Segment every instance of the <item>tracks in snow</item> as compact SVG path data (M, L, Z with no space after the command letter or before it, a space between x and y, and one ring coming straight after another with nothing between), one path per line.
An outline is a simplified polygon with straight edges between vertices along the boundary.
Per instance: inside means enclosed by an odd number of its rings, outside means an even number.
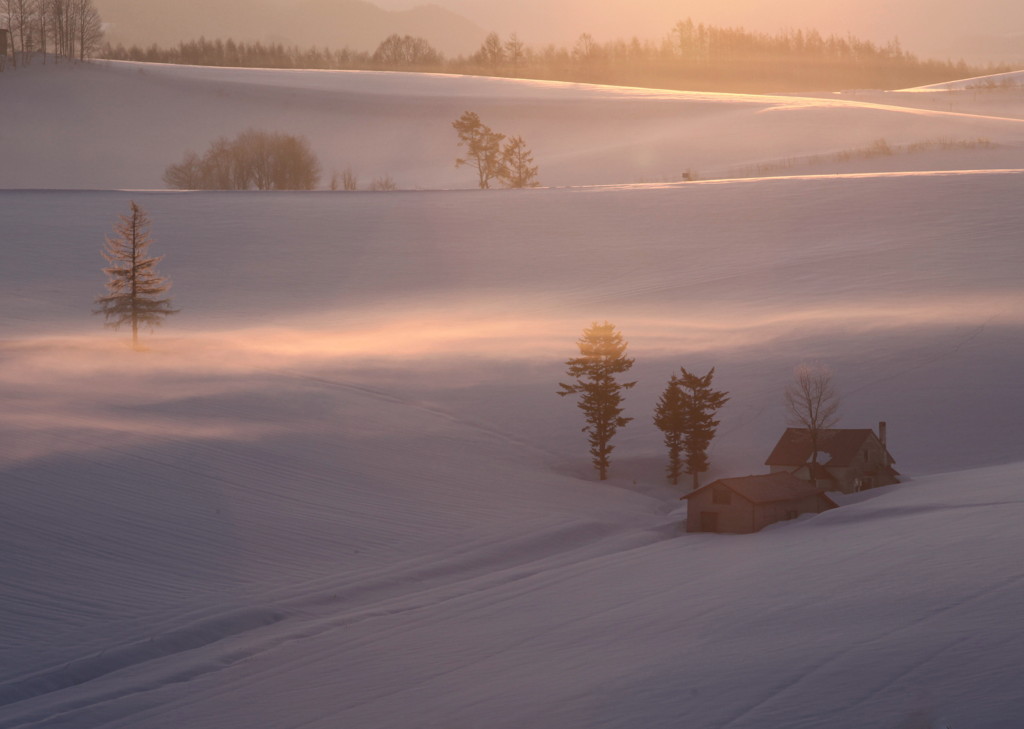
M560 570L602 560L667 539L675 535L675 523L631 528L602 523L570 523L529 535L485 541L397 564L391 568L368 570L338 579L323 579L263 597L264 606L229 609L148 638L139 639L0 685L0 726L9 728L66 724L70 717L76 727L100 726L112 719L132 715L131 698L168 685L192 681L288 643L307 640L369 620L426 610L460 599L500 601L521 592L515 584L528 580L558 580ZM123 707L111 709L123 700L130 700Z

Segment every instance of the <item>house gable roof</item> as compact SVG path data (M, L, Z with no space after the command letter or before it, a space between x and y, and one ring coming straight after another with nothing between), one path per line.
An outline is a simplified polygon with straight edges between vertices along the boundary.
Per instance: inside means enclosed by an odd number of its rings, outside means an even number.
M726 487L754 504L765 504L796 500L819 494L832 505L836 505L824 493L825 489L818 487L811 483L797 478L790 473L780 472L778 473L719 479L684 496L686 500L716 486Z
M836 467L843 467L851 465L867 440L873 439L882 445L872 429L826 429L821 431L818 447L820 453L828 453L830 459L821 465ZM811 461L811 443L807 428L787 428L764 464L770 466L799 467ZM890 463L895 462L886 449L886 454Z

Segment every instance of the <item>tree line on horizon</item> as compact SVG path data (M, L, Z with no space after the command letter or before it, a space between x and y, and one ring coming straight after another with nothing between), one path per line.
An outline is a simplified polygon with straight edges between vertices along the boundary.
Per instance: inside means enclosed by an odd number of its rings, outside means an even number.
M215 66L435 72L676 89L750 92L765 91L834 90L849 88L901 88L1008 70L1005 66L970 66L963 61L922 59L902 48L897 38L881 45L852 36L822 35L817 30L790 30L768 33L698 24L689 19L677 22L666 36L658 41L633 39L600 42L585 32L570 46L529 47L515 32L504 39L495 33L488 34L476 52L448 58L422 38L393 34L384 39L372 53L350 49L302 48L282 44L199 38L172 47L105 45L99 55L107 59Z

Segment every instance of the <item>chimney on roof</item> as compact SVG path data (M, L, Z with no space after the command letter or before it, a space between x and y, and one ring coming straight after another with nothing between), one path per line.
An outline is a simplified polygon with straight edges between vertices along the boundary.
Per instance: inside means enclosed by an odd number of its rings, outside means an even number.
M880 421L878 425L878 436L881 443L883 447L887 447L887 425L886 421Z

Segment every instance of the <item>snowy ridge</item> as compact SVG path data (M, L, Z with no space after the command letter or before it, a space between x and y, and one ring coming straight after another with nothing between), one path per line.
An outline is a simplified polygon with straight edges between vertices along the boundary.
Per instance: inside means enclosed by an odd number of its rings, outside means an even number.
M965 90L977 88L992 88L1001 87L1010 88L1024 86L1024 71L1014 71L941 83L902 90L906 92L918 92L952 90Z

